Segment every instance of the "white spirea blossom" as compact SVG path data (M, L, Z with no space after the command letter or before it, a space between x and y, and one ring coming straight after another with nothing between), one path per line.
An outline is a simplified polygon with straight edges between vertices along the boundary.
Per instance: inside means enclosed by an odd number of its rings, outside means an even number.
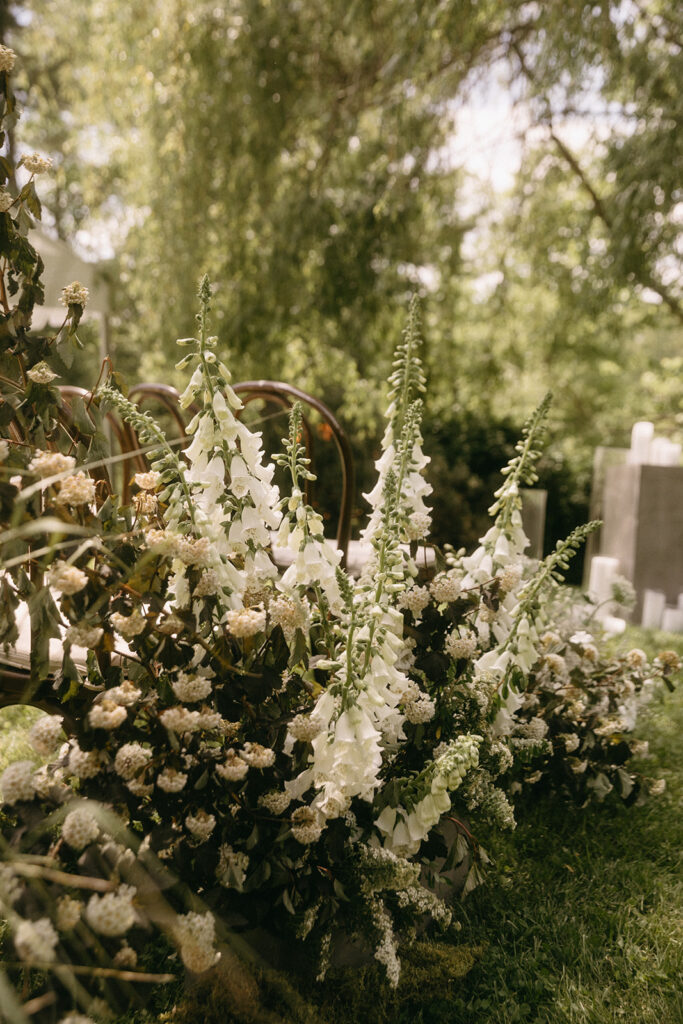
M175 939L179 946L181 958L186 968L194 973L200 974L211 968L218 961L220 954L214 949L215 935L215 921L213 915L209 912L202 914L191 912L184 915L179 915L173 930Z
M70 1013L59 1020L58 1024L95 1024L95 1021L91 1017L78 1013Z
M80 592L87 584L88 578L85 572L75 566L68 564L62 560L57 560L50 567L47 574L47 586L67 596Z
M82 850L99 836L99 825L90 811L86 808L76 808L67 815L62 825L62 839L75 850Z
M142 691L138 688L128 679L124 679L121 684L106 691L106 699L123 707L128 707L132 706L140 700L142 696Z
M62 480L56 499L57 504L75 507L92 504L96 495L96 482L81 471Z
M52 371L45 361L41 361L31 368L26 371L26 376L34 383L41 385L46 385L50 383L60 375Z
M31 760L23 760L11 763L4 771L0 779L0 788L5 803L12 805L20 801L27 801L33 799L35 792L34 774L35 766Z
M65 306L77 305L83 308L86 306L89 295L89 290L80 281L74 281L63 288L60 297L60 302Z
M65 638L71 644L88 649L92 649L98 645L103 635L103 628L96 626L91 626L83 624L71 625L66 631Z
M40 153L34 152L23 157L21 162L26 169L32 174L44 173L50 170L53 166L53 162L51 158L42 156Z
M166 767L157 775L156 782L157 786L166 792L175 793L181 791L185 786L188 778L187 774L178 771L171 767Z
M188 703L196 702L204 699L211 693L212 685L208 678L198 675L194 675L184 672L179 672L176 680L172 681L172 688L177 698L181 701Z
M241 752L241 756L251 767L264 768L272 766L275 760L275 752L271 749L257 743L249 742L245 742Z
M15 198L9 191L4 188L0 187L0 213L4 213L11 209L15 202Z
M224 762L216 764L216 772L222 779L232 782L242 780L247 774L250 766L240 757L236 753L233 748L227 750Z
M215 829L216 819L214 815L209 814L203 810L199 810L196 815L190 814L186 815L185 823L188 830L198 842L204 842L208 840Z
M398 607L407 609L411 612L414 618L419 618L422 612L430 602L430 592L427 587L414 585L408 588L400 594L398 601Z
M62 932L69 931L74 928L81 918L83 912L84 906L83 902L68 895L64 895L57 900L56 917L57 928Z
M228 629L235 637L243 638L252 636L264 631L266 624L266 611L262 608L244 608L226 612L226 618Z
M137 608L129 615L125 615L117 612L111 613L110 620L113 627L125 640L132 639L142 633L147 625L147 621Z
M29 740L34 750L40 755L46 757L53 753L59 743L62 736L62 716L47 715L35 722L29 733Z
M94 777L101 771L102 765L102 756L99 751L94 750L88 751L81 750L77 742L72 740L73 745L69 753L68 766L70 772L78 778L85 779Z
M288 733L296 740L306 742L311 742L320 732L320 722L309 715L297 714L290 722L288 726Z
M161 474L156 471L144 472L136 473L133 478L134 483L142 490L155 490L158 486L161 480Z
M305 632L308 628L309 616L308 604L305 599L297 600L291 597L279 596L270 603L268 611L273 626L280 626L287 642L291 644L294 639L297 629Z
M131 970L136 968L138 963L138 954L125 940L121 947L114 956L112 962L114 966L120 969L124 969Z
M191 711L184 707L180 706L176 706L164 710L159 715L159 719L167 730L181 734L197 731L202 728L201 715L199 711Z
M94 894L90 899L86 907L85 916L87 922L94 931L105 936L112 937L124 935L135 922L136 917L133 901L136 891L135 887L130 885L120 885L116 891L106 893L102 895Z
M285 790L273 790L261 795L258 799L258 804L270 812L276 815L281 815L289 806L291 802L291 795Z
M311 807L303 806L296 809L291 816L291 831L294 838L300 843L304 845L309 845L317 842L321 835L323 830L323 821L320 816Z
M75 458L58 452L37 451L31 460L28 465L28 470L33 473L42 478L46 478L70 472L75 468L76 462Z
M0 44L0 72L9 73L13 70L16 60L16 53L10 48Z
M127 717L126 707L105 698L90 708L88 715L88 721L93 728L99 728L107 730L111 730L117 728Z
M28 920L22 920L16 929L14 936L14 943L19 957L24 961L41 963L52 963L56 957L56 947L59 941L59 937L50 920L45 917L34 921Z
M117 752L114 762L114 770L125 780L131 780L147 765L152 758L152 752L138 743L133 742L122 745Z
M453 630L445 639L445 650L455 660L472 658L477 648L477 640L473 633L467 633L461 634Z
M434 600L440 603L450 603L457 600L461 592L461 580L456 570L450 570L437 574L430 584L430 590Z

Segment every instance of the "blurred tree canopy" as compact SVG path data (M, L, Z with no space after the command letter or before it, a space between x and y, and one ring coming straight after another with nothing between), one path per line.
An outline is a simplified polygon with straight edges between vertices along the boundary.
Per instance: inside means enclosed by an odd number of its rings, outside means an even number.
M28 0L9 6L0 30L22 57L18 85L30 90L21 141L55 157L46 203L58 234L97 246L104 237L114 248L114 336L118 363L136 378L171 377L175 338L192 332L196 280L206 271L215 283L215 327L239 377L276 376L315 390L337 410L359 445L376 437L383 379L411 290L422 291L430 388L428 413L442 432L466 418L520 422L549 385L555 393L555 433L583 481L594 443L625 443L632 420L651 415L672 431L683 429L680 339L683 304L681 285L681 98L683 17L675 0L548 0L401 0L156 0L126 5L116 0ZM476 192L450 154L461 112L494 79L526 117L521 167L510 195Z

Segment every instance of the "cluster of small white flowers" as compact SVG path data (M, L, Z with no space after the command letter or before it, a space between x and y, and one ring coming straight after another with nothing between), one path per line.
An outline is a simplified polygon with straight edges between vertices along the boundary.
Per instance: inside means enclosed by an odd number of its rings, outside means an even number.
M432 892L422 886L414 886L401 890L397 894L397 903L400 908L410 908L416 914L421 916L428 915L444 929L448 927L452 920L452 910Z
M113 627L124 639L129 640L141 634L144 630L147 624L146 618L136 609L129 615L125 615L117 612L113 612L110 617L111 623Z
M310 742L320 733L320 723L314 718L309 715L301 714L297 714L290 722L288 728L289 734L296 740L306 742Z
M516 731L523 737L539 742L544 739L548 731L548 726L545 720L539 717L533 717L527 722L518 726Z
M9 191L4 188L0 187L0 213L5 213L15 204L15 198Z
M239 781L245 777L249 769L249 765L240 757L236 753L233 748L229 748L226 753L225 762L216 764L216 771L219 776L227 781Z
M149 471L136 473L133 478L133 482L142 490L147 490L152 491L156 489L161 481L161 474L156 471Z
M185 823L188 830L199 842L204 842L208 840L213 832L216 824L216 817L203 810L199 810L196 815L188 814L185 820Z
M268 611L273 626L280 626L287 642L291 643L295 636L297 629L306 632L308 627L309 617L308 603L303 599L298 601L289 597L279 596L270 603Z
M94 1020L90 1017L79 1013L71 1013L60 1019L59 1024L95 1024Z
M521 581L523 573L522 566L518 563L509 563L497 571L496 576L499 581L501 591L507 593L513 591L518 586Z
M142 491L133 495L132 500L133 507L137 515L147 516L151 516L155 514L158 508L158 499L156 494Z
M16 53L10 48L0 44L0 72L9 73L13 70L16 60Z
M421 871L421 865L396 855L393 851L385 847L371 846L361 842L358 846L360 866L360 885L364 893L369 893L391 890L395 891L404 890L418 885Z
M254 742L245 742L242 751L240 752L241 756L249 766L257 768L264 768L272 766L275 760L275 752L271 749Z
M31 368L26 371L26 376L34 383L41 385L46 385L50 383L60 375L52 371L45 361L41 361Z
M31 760L22 760L11 763L4 771L0 779L0 788L5 803L12 805L20 801L27 801L33 799L35 792L34 774L35 766Z
M204 699L211 693L212 687L210 680L205 677L198 675L193 675L183 672L179 672L176 680L172 682L172 688L177 698L182 701L188 703L196 702Z
M641 649L635 648L627 652L625 660L629 667L636 669L641 669L647 666L647 654Z
M427 512L418 512L411 513L411 515L404 528L407 541L421 540L428 535L431 528L431 515Z
M243 885L249 864L249 858L247 854L235 850L228 844L222 844L219 850L219 861L216 871L216 875L221 885L227 888L235 887L239 889Z
M77 742L73 740L73 745L69 753L68 766L70 773L78 778L85 779L94 777L100 772L102 765L102 757L99 751L94 750L88 751L81 750Z
M84 625L72 625L66 630L65 639L70 643L74 645L89 649L95 648L103 636L103 629L100 627Z
M159 621L156 625L156 630L165 635L174 636L182 632L185 627L183 620L175 614L171 613Z
M67 596L80 592L88 582L88 578L85 572L75 566L68 564L62 560L57 560L50 567L47 576L47 586Z
M130 885L120 885L116 891L106 893L102 895L94 894L90 899L86 907L85 916L87 922L93 930L103 935L111 937L123 935L135 922L136 916L133 902L136 892L135 887Z
M40 755L46 757L53 753L59 742L62 735L62 716L47 715L35 722L29 733L29 740L34 750Z
M125 707L110 700L104 698L92 707L88 714L88 721L93 728L99 728L107 730L111 730L117 728L127 718L127 712Z
M56 957L56 947L59 941L59 937L50 920L45 917L34 921L28 920L22 920L17 927L14 936L14 943L19 957L25 961L43 963L52 963Z
M174 706L159 713L159 718L163 726L170 731L180 734L198 731L201 727L201 714L197 711L191 711L182 706Z
M434 717L435 711L435 702L429 697L422 695L418 700L410 701L404 703L404 710L407 720L412 724L420 724L428 722Z
M196 598L215 596L217 594L220 584L218 573L213 569L205 569L194 588L193 595Z
M75 468L76 462L75 458L58 452L37 451L31 460L28 465L28 470L41 478L47 478L63 473L71 472Z
M208 537L190 538L181 536L177 543L177 558L178 556L185 566L203 566L210 560L211 554L211 542Z
M97 838L100 830L97 822L92 814L87 808L81 807L72 811L66 816L62 825L62 839L75 850L82 850Z
M477 637L472 633L466 633L462 634L452 630L446 637L444 646L447 653L455 660L464 659L471 659L476 651L477 647Z
M291 802L291 795L285 790L278 791L274 790L261 795L258 799L258 804L270 812L276 815L281 815L289 806Z
M397 944L390 915L381 900L375 899L370 903L371 916L373 924L380 934L381 938L374 952L374 958L384 966L390 986L396 989L400 975L400 962L397 952Z
M212 914L208 911L204 915L195 912L191 912L184 915L179 915L174 927L174 936L180 948L181 959L188 970L198 974L202 973L215 965L221 955L214 949L215 933L215 922Z
M138 957L137 953L125 940L121 947L114 956L112 962L114 966L120 969L126 969L130 970L136 968L138 961Z
M253 636L265 630L266 622L266 611L262 608L245 608L243 609L231 610L226 613L226 618L228 629L235 637L242 638Z
M10 447L9 442L5 439L0 439L0 463L4 462L7 458L10 451ZM0 208L0 212L2 212L1 207Z
M78 305L82 307L86 306L89 295L89 289L78 281L74 281L63 288L60 297L60 302L65 306Z
M430 590L433 597L438 603L450 603L456 600L460 595L462 586L460 576L457 570L452 569L436 575L430 584Z
M415 619L419 619L422 612L430 602L431 598L429 588L422 586L413 585L402 592L399 597L398 602L398 607L410 611Z
M562 733L557 735L557 740L563 744L565 749L568 753L571 753L578 749L580 742L580 738L577 734L569 733Z
M53 162L51 158L43 156L36 152L23 157L21 162L26 169L32 174L37 174L46 172L52 168Z
M545 650L555 646L559 646L561 642L561 637L556 631L548 630L541 635L540 640L541 647Z
M63 895L57 900L56 915L56 921L59 931L68 931L74 928L81 918L84 907L83 902L68 895Z
M306 806L298 807L292 814L291 819L291 831L294 838L300 843L304 845L309 845L317 842L322 833L323 827L320 816L311 808Z
M181 791L185 786L188 778L187 774L178 771L171 767L166 767L157 775L156 782L157 786L166 792L173 793Z
M138 688L128 679L124 679L121 685L112 688L106 691L106 698L116 704L126 707L132 706L140 700L142 696L142 691Z
M133 742L124 744L118 750L114 762L114 771L125 780L132 779L148 764L152 757L152 752L138 743Z

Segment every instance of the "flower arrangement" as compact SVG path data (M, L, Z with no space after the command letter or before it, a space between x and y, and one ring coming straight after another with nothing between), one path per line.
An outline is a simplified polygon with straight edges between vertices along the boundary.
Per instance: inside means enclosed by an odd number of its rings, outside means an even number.
M131 403L110 375L87 408L76 403L67 423L54 379L63 373L88 294L77 281L65 289L66 321L56 337L35 339L29 332L32 303L41 298L41 260L25 238L28 213L38 216L32 181L39 163L23 161L33 177L0 217L13 269L0 320L3 367L0 635L7 655L18 642L17 610L25 603L32 623L28 700L48 696L62 705L66 740L58 717L37 722L30 741L49 766L15 762L2 775L0 911L9 923L18 964L57 972L59 1007L98 1014L82 974L100 988L96 998L117 1004L115 985L151 979L135 966L153 927L174 943L187 970L199 974L216 964L218 936L263 925L317 947L318 977L323 977L339 934L362 935L394 985L400 973L399 943L429 919L446 927L454 909L435 893L434 876L465 863L465 891L477 883L486 854L472 838L472 818L514 828L512 794L536 773L553 778L577 736L580 758L608 738L615 713L632 724L631 694L645 685L645 669L633 653L610 668L608 702L575 637L546 641L552 626L544 598L591 527L578 529L541 564L525 561L519 488L533 482L547 400L530 420L491 511L495 521L474 553L447 551L430 580L418 568L417 553L430 532L420 419L425 381L419 357L419 312L414 299L389 382L387 422L364 538L372 554L358 580L347 575L302 492L310 471L301 442L301 411L295 405L277 462L289 474L289 494L280 495L260 439L239 420L240 403L210 330L211 289L205 277L200 286L196 337L180 339L188 383L179 403L190 415L187 446L180 455L153 418ZM134 476L131 503L124 506L100 473L108 461L102 424L108 413L133 427L150 468ZM284 571L273 560L276 546L291 556ZM0 74L7 110L13 105L6 71ZM58 641L58 664L50 658L49 640ZM634 745L613 761L620 772ZM587 693L582 711L571 688ZM563 687L554 686L563 659Z

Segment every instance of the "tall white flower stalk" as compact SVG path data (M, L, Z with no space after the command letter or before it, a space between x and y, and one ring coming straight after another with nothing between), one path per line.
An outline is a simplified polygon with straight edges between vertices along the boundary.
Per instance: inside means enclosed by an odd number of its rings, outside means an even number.
M378 478L374 489L365 496L371 507L368 524L361 534L361 540L376 547L375 539L383 524L383 503L388 475L393 472L396 478L398 536L403 542L420 541L428 535L430 527L430 512L424 501L433 490L424 477L424 470L430 459L423 454L420 427L421 403L416 404L417 396L425 392L426 382L419 354L421 342L418 299L415 295L411 302L408 318L402 341L397 347L390 377L389 405L386 411L387 426L382 441L382 455L376 463ZM366 576L373 576L376 566L376 557L372 557L366 567ZM413 575L417 572L411 560L406 559L408 571Z
M146 533L150 548L171 558L173 575L169 589L179 609L193 607L193 590L189 581L190 569L201 571L197 597L215 597L221 613L242 608L248 588L278 576L270 554L271 532L280 525L279 492L272 482L274 465L264 464L261 434L252 432L234 415L243 405L230 385L230 372L213 351L218 340L208 335L210 296L209 280L205 277L200 286L199 338L180 339L179 344L194 349L179 362L178 368L193 368L189 384L180 398L181 408L200 406L186 429L192 439L181 461L149 414L144 414L110 387L104 386L102 393L135 428L142 443L154 446L149 458L153 469L160 473L163 489L158 499L167 505L162 529L150 528Z
M286 469L291 479L290 497L281 500L283 515L276 539L277 545L293 555L293 563L288 567L278 585L279 589L300 603L304 599L306 591L312 589L315 593L317 609L324 629L328 633L330 613L339 616L343 611L344 605L338 581L338 568L342 554L324 539L322 517L305 502L303 492L306 480L316 479L309 468L310 462L300 441L303 424L301 404L296 402L290 414L288 438L283 439L284 453L275 457L275 462Z
M312 711L312 751L308 768L287 785L293 796L300 797L312 786L315 792L310 806L325 820L343 814L354 796L371 802L381 785L380 774L386 749L405 740L403 703L421 701L425 720L433 714L433 706L398 667L405 650L402 639L403 619L396 607L397 595L405 589L416 569L404 556L399 540L408 537L407 525L415 514L428 515L422 498L430 491L420 474L427 460L421 455L420 417L421 403L413 401L415 390L424 390L424 379L417 354L417 306L413 301L403 343L399 347L392 382L392 401L389 409L384 454L378 463L379 482L368 497L372 504L371 522L363 537L372 545L371 567L353 584L343 572L336 573L343 606L331 668L331 680Z

